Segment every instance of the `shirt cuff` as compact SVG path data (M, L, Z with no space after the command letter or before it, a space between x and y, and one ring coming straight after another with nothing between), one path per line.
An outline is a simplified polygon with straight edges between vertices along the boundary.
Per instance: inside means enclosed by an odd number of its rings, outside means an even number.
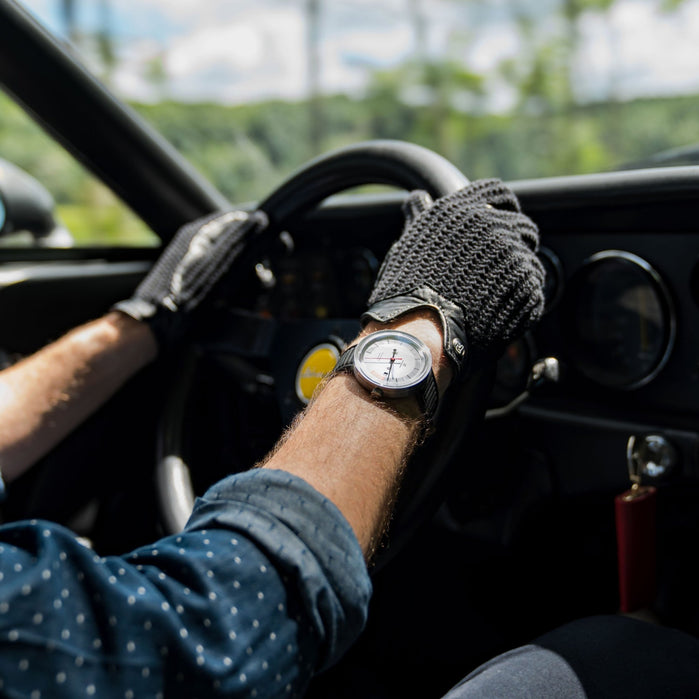
M223 527L243 533L259 547L294 588L319 640L320 669L336 662L357 637L365 625L372 588L361 548L351 527L335 505L303 480L287 472L268 469L255 469L226 478L213 486L197 501L185 531Z

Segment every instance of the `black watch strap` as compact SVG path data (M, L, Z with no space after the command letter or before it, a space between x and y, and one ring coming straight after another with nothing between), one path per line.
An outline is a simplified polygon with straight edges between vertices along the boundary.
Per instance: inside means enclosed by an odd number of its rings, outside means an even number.
M436 414L439 402L439 394L436 380L433 371L430 372L425 381L416 388L416 396L418 403L420 409L426 419L431 422ZM343 352L332 373L339 373L343 372L354 373L354 356L356 345L352 345Z

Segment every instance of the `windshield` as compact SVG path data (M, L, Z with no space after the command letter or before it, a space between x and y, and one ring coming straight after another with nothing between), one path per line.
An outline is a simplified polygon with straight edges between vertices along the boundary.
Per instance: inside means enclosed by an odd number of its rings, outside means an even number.
M613 170L619 167L653 164L652 155L670 150L667 162L692 162L697 150L683 147L699 141L697 132L699 1L690 0L238 0L25 0L25 4L53 31L69 41L110 88L140 111L233 202L260 198L291 171L322 151L366 139L395 138L422 144L443 154L472 178L498 176L507 180Z

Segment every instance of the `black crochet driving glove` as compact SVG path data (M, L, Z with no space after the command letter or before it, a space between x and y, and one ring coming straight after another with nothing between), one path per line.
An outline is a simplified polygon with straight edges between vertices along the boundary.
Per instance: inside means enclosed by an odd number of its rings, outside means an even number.
M515 194L499 180L481 180L435 202L424 192L413 192L405 202L406 225L403 233L390 249L381 267L369 301L370 307L362 317L364 324L370 320L386 322L417 308L432 307L439 313L444 333L444 348L457 370L462 370L470 355L499 351L511 340L520 335L542 315L544 303L544 270L536 255L539 240L537 226L522 212Z
M160 348L168 348L183 337L191 312L200 305L216 282L221 278L241 252L250 237L264 229L268 223L266 215L259 211L249 214L241 210L211 215L191 222L180 229L138 287L130 299L117 303L113 308L150 325Z

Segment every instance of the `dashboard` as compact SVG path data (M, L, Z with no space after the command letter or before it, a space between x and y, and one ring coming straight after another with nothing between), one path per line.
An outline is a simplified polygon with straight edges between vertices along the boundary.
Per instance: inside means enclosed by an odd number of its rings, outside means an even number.
M555 357L560 364L560 381L537 390L518 406L516 422L526 451L539 453L551 466L560 492L575 494L623 489L628 483L626 448L630 436L655 438L649 442L660 450L654 456L665 465L648 477L655 481L696 482L699 478L699 322L699 232L696 227L695 169L652 171L512 183L526 211L540 226L542 244L539 255L547 271L546 315L534 330L505 350L497 368L489 407L504 407L526 391L531 366L538 358ZM354 319L362 310L380 261L401 225L396 197L336 197L290 231L295 246L269 265L276 284L257 298L255 311L285 320L313 319L316 325L296 352L299 363L310 347L338 338L325 319ZM289 405L295 365L282 372L287 378L286 400Z
M538 252L546 271L546 318L534 334L517 342L504 353L495 389L505 395L508 388L524 388L531 365L541 351L560 358L575 375L574 379L582 391L585 386L628 392L653 384L675 355L678 332L678 314L688 300L678 293L677 281L683 279L695 305L699 299L699 247L681 237L646 235L642 245L626 240L627 249L609 249L609 236L596 235L572 236L559 241L555 234L547 237L559 252L544 244ZM262 315L286 320L359 317L363 310L379 266L375 251L367 247L318 246L316 250L306 250L256 267L263 291L256 298L254 310ZM679 408L685 400L688 410L699 409L699 399L680 376L680 385L686 390L672 396L672 404L663 404L661 392L658 408ZM667 372L655 385L667 384Z
M598 217L591 209L589 226L581 227L577 212L536 212L537 201L527 202L525 189L524 209L540 224L542 243L539 256L546 270L546 315L534 332L504 354L498 389L521 388L535 356L555 355L565 368L565 388L570 397L591 398L603 397L603 402L625 408L633 405L639 412L669 411L678 417L699 412L699 362L695 359L699 330L695 331L699 304L699 239L692 228L680 231L681 219L658 227L631 203L625 215L635 222L616 225L623 209ZM389 215L391 199L355 203L355 222L347 221L350 199L337 198L292 233L296 248L273 261L273 269L263 268L273 281L257 299L255 311L278 318L355 318L362 312L382 255L400 230L400 221ZM365 209L370 223L356 220L359 209Z
M676 414L695 413L699 410L696 364L691 361L698 337L693 333L697 308L692 286L699 252L696 237L686 234L650 233L611 236L593 232L567 236L547 235L548 250L556 249L560 303L552 308L536 333L541 352L557 354L570 370L571 390L582 397L597 394L617 405L626 407L632 402L641 412L668 411Z
M668 171L625 173L554 183L547 202L536 196L529 202L541 230L544 256L548 254L553 303L531 338L536 356L557 356L562 366L562 380L522 407L523 418L536 436L537 447L556 463L562 489L572 493L619 488L629 481L626 447L631 435L662 446L654 458L666 465L648 478L652 482L694 483L699 475L697 425L699 410L699 340L697 282L699 243L696 225L696 201L690 180L695 173ZM520 194L526 208L528 195L534 193L525 182ZM654 180L654 190L646 188Z

